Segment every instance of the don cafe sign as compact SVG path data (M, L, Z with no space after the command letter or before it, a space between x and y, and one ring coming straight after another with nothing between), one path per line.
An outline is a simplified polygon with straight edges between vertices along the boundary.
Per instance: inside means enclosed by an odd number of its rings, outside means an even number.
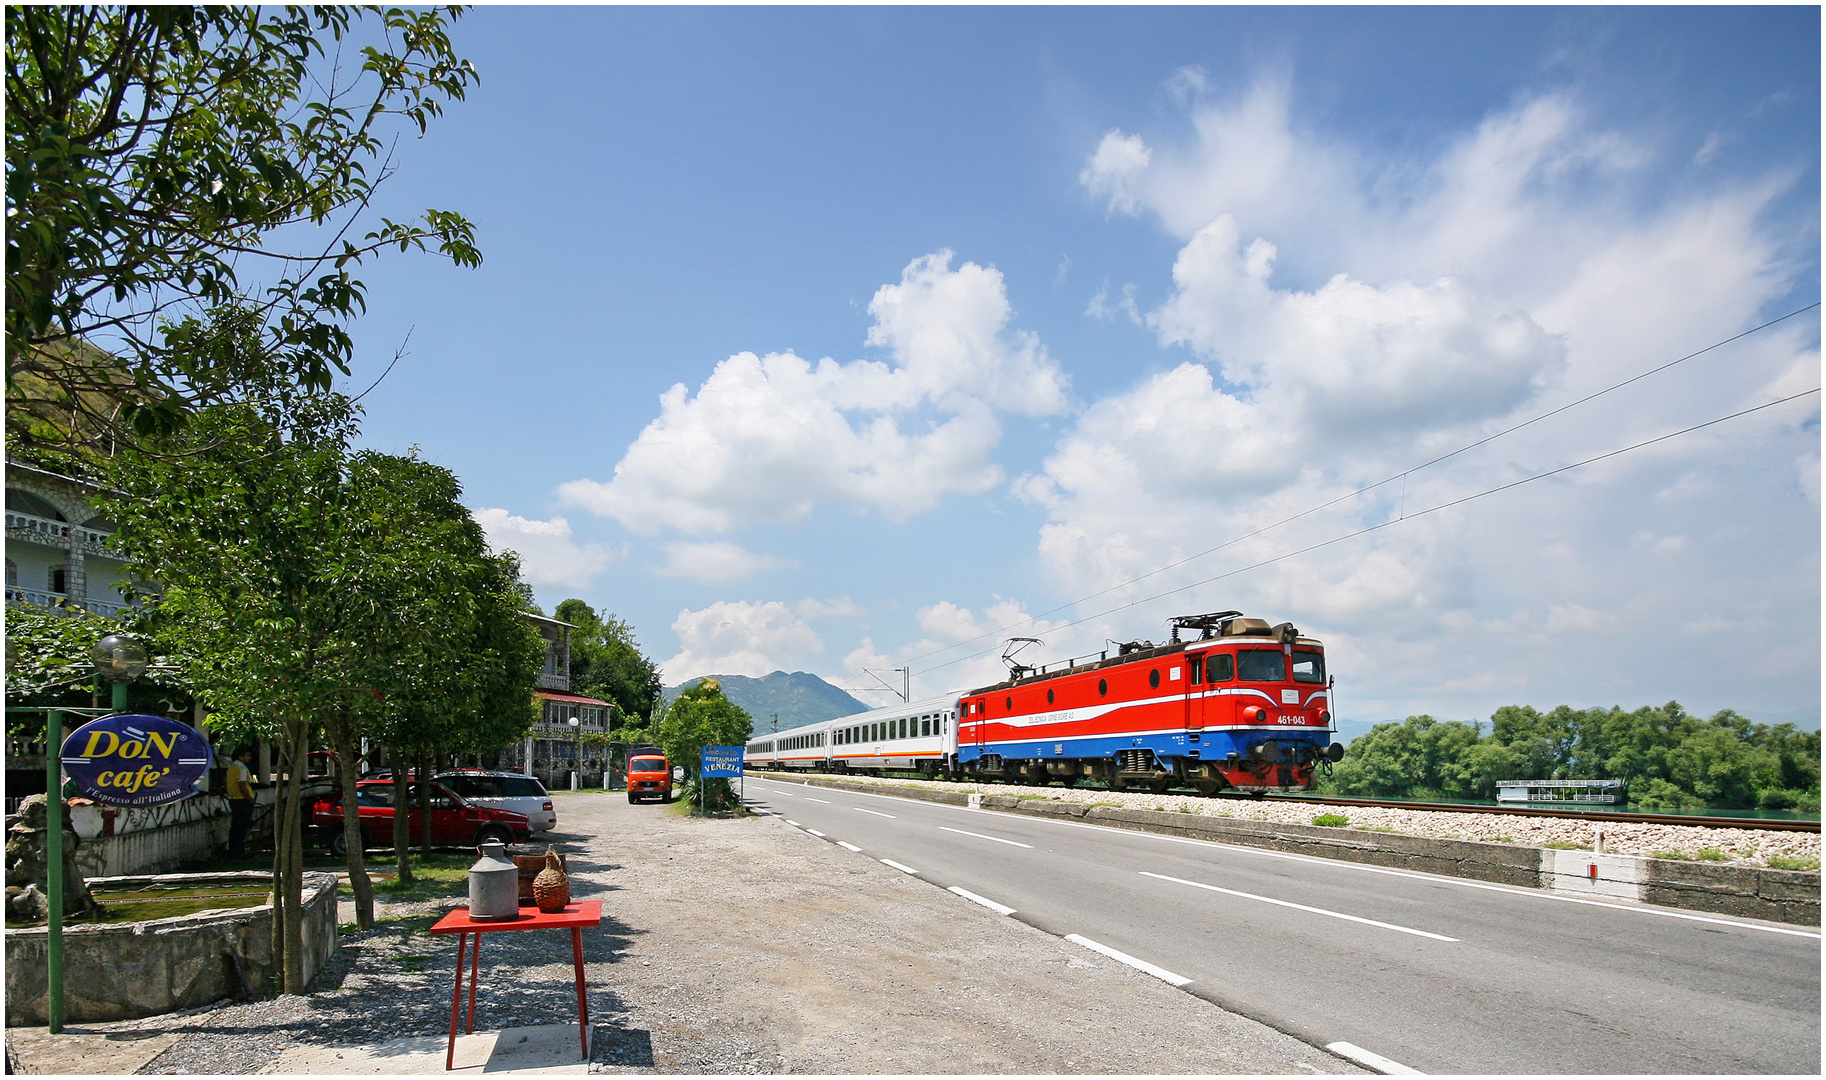
M102 804L137 807L160 805L195 794L195 783L206 775L214 759L208 740L189 725L163 717L137 714L123 714L99 718L76 728L61 745L61 762L82 795Z

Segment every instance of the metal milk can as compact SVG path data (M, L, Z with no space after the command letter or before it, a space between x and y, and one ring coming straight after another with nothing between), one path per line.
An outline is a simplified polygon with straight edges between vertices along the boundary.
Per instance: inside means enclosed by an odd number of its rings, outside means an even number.
M497 841L487 841L478 848L481 858L469 869L469 917L474 920L512 919L518 916L518 867L507 855L503 844Z

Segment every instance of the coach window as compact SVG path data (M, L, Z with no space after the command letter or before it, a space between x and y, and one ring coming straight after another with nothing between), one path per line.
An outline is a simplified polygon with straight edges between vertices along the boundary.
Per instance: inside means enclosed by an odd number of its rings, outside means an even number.
M932 722L930 716L921 718L921 729L920 734L921 738L928 737L932 734Z
M907 721L904 717L897 721L897 738L906 738L906 729Z
M1207 681L1211 683L1226 682L1231 680L1234 676L1234 656L1228 653L1209 655L1206 662L1206 669Z

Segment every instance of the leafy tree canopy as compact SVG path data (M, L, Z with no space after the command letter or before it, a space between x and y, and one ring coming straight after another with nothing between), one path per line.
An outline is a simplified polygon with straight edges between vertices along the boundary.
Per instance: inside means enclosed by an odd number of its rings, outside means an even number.
M555 609L554 617L577 626L571 633L570 684L574 692L614 702L625 717L648 718L664 691L657 666L641 652L632 627L609 612L600 616L584 601L573 598L562 601Z
M1821 735L1785 725L1760 725L1727 708L1708 719L1689 716L1677 702L1626 712L1620 708L1579 710L1564 706L1545 713L1528 706L1505 706L1492 714L1490 735L1482 735L1479 725L1438 721L1427 715L1379 725L1353 741L1326 787L1343 794L1492 798L1499 780L1614 779L1627 783L1631 801L1643 806L1739 808L1819 808Z
M447 31L459 8L12 5L6 8L6 322L8 439L16 445L116 441L174 429L200 405L273 396L284 388L327 391L336 372L348 373L352 344L343 324L366 306L365 287L352 271L382 248L435 250L461 266L480 264L471 223L443 209L361 231L358 221L391 168L389 145L394 128L422 133L448 100L462 100L477 74L452 48ZM215 314L224 307L250 312L262 330L260 347L249 351Z

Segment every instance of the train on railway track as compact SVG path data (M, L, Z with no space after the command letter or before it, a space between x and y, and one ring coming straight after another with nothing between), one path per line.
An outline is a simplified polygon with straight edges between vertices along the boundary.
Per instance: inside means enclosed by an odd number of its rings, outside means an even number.
M1077 783L1082 780L1102 781L1115 790L1190 787L1207 796L1229 791L1251 795L1311 790L1319 773L1343 757L1343 744L1332 741L1331 683L1321 642L1304 636L1290 623L1272 624L1232 611L1173 617L1168 643L1128 642L1108 651L1037 668L1018 663L1018 649L1034 639L1014 639L1004 656L1011 670L1008 680L964 693L843 717L749 740L745 764L757 769L877 773L912 772L931 778Z

